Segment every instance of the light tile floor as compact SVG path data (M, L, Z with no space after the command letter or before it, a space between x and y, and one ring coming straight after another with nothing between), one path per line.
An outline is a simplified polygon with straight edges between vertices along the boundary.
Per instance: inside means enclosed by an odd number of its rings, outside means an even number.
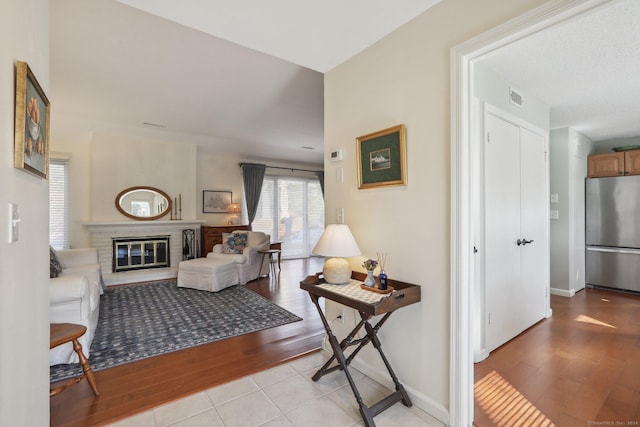
M336 371L323 377L316 383L310 378L323 363L322 353L315 353L286 364L201 392L109 425L113 427L157 427L170 426L193 427L315 427L364 426L354 397L343 372ZM443 424L415 406L408 408L399 402L374 418L377 427L406 426L442 427ZM349 369L366 404L371 405L391 392L355 369Z

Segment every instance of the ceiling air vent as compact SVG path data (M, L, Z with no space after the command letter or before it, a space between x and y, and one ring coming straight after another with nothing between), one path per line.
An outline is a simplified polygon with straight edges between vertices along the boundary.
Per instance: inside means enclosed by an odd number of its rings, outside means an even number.
M522 101L522 94L520 93L515 89L510 87L509 90L509 97L511 104L518 106L518 107L522 107L523 102Z

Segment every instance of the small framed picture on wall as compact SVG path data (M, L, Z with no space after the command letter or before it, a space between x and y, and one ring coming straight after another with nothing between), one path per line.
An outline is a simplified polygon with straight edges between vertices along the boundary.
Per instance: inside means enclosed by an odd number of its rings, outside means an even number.
M358 188L363 189L387 186L406 185L407 181L406 160L406 132L404 124L393 127L358 137L356 141L356 146L358 166Z
M226 191L204 190L203 193L203 213L227 213L229 204L233 203L232 202L232 191Z

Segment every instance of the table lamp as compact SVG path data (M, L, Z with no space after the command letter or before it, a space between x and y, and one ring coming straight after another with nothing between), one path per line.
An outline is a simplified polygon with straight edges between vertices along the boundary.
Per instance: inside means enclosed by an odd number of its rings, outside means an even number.
M238 203L230 203L227 208L228 213L232 214L231 218L229 220L228 224L231 225L236 225L239 223L239 219L237 215L240 211L240 204Z
M361 252L349 228L346 224L329 224L325 229L319 240L312 251L313 254L331 258L326 259L323 268L323 274L326 282L333 284L343 284L348 283L351 277L351 269L348 261L343 258L361 255Z

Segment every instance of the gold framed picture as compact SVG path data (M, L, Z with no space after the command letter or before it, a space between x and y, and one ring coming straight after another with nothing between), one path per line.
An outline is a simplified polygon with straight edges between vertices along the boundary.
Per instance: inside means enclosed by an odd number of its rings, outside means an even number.
M50 112L50 103L30 68L26 62L17 61L16 68L15 111L14 146L14 166L47 180L48 174L49 150Z
M356 143L358 167L358 189L364 189L385 186L406 185L407 181L406 158L406 131L404 123L396 126L362 136L356 138Z

